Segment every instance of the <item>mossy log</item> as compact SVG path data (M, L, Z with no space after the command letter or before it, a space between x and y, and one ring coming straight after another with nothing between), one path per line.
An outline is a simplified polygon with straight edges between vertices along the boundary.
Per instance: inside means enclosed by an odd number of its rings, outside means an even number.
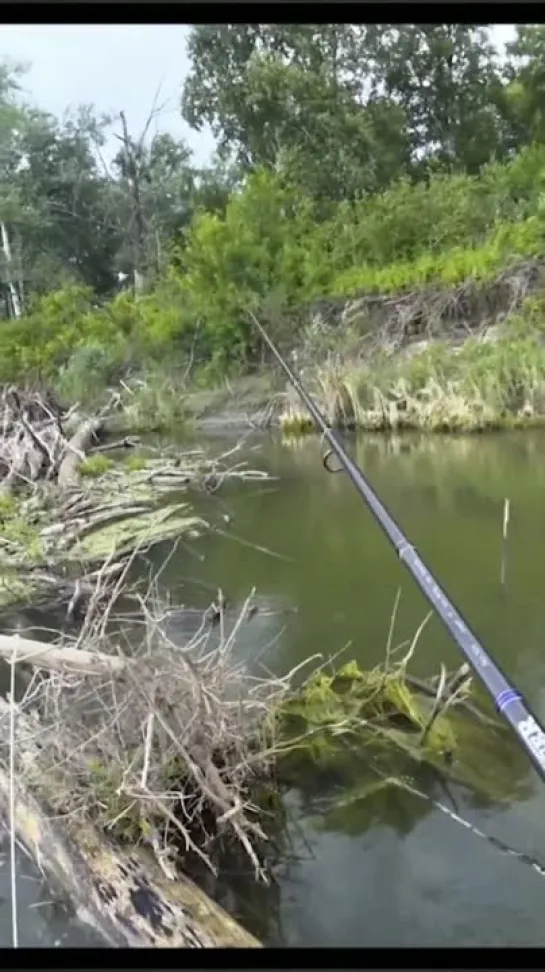
M55 775L49 768L46 773L40 772L41 757L34 720L17 709L14 720L13 752L15 765L15 794L13 820L10 811L9 739L11 715L9 703L0 697L1 756L0 765L0 813L51 885L69 899L79 918L97 930L110 946L189 948L240 947L251 948L260 947L260 943L232 919L188 878L178 874L174 878L166 876L150 849L144 846L128 849L113 843L89 823L84 823L72 814L53 816L50 807L54 803Z

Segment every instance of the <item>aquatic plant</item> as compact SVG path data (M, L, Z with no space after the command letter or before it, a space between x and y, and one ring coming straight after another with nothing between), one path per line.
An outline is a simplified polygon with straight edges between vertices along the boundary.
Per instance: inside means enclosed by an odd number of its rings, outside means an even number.
M282 736L286 741L286 760L280 767L289 779L302 779L316 769L348 767L360 778L368 779L373 793L378 778L396 778L402 765L406 770L412 763L415 774L422 766L430 766L443 777L463 784L482 799L489 801L511 799L515 792L527 792L527 780L521 776L522 760L510 734L503 726L476 706L466 668L448 678L423 681L407 674L407 661L414 648L416 638L407 657L393 665L391 659L367 672L353 662L328 675L321 670L311 675L293 697L281 703ZM364 798L358 787L358 799Z

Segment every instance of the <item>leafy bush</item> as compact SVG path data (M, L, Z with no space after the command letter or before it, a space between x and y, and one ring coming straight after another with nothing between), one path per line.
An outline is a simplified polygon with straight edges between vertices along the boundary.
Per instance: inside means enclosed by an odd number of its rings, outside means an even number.
M61 367L56 384L57 389L61 396L69 401L84 401L88 403L93 403L101 398L103 391L114 379L116 372L116 363L112 355L104 346L96 344L88 344L80 347L74 352L67 364Z
M236 371L256 359L260 345L249 321L249 310L261 315L277 338L285 335L294 343L293 311L319 297L352 295L357 292L390 293L434 285L453 286L468 278L484 281L495 277L508 263L543 253L545 240L545 145L528 148L507 164L487 165L478 176L433 174L427 183L412 184L404 178L379 195L368 195L352 204L341 203L331 218L320 221L317 206L274 171L255 170L240 189L233 192L222 214L201 212L196 215L181 244L172 254L171 266L152 292L135 299L127 292L98 307L89 288L70 285L39 298L20 322L5 322L0 328L0 381L32 376L56 380L69 398L94 397L118 372L186 365L189 355L202 380L215 381L228 369ZM534 309L532 319L544 316Z
M248 180L244 190L232 197L223 216L202 213L194 222L181 261L183 268L183 290L191 295L194 312L204 323L212 357L225 358L232 356L244 359L256 342L250 330L246 314L274 292L278 306L287 309L300 297L303 284L301 258L306 240L312 231L311 204L273 174L258 170Z
M253 351L254 343L245 312L263 306L273 295L281 316L297 305L328 295L347 295L357 291L386 292L423 287L432 282L450 286L468 278L486 280L496 275L510 260L542 253L544 236L541 208L545 178L545 145L528 148L508 165L488 165L477 178L465 175L434 175L428 182L414 185L403 179L382 194L365 197L355 204L341 203L332 219L318 223L314 206L272 172L254 172L242 191L232 197L223 216L202 214L191 227L180 266L181 291L190 290L194 313L204 322L212 356L244 358Z

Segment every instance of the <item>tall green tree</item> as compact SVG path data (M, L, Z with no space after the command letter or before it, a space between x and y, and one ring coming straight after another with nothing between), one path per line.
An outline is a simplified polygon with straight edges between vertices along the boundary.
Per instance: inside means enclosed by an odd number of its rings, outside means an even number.
M361 78L365 28L348 25L218 25L194 28L189 44L192 69L184 87L182 108L185 119L196 128L209 123L224 155L233 155L245 171L262 165L285 173L293 182L320 199L338 200L381 188L402 171L409 158L404 112L397 106L377 97L371 107L362 99Z
M505 155L501 109L502 77L497 51L491 41L489 27L454 24L395 25L378 25L366 40L373 96L381 94L403 108L406 116L415 161L462 169L470 173L477 172L484 163Z
M504 96L504 109L510 132L512 148L516 149L533 141L541 142L545 141L545 26L541 24L516 25L516 37L507 47L508 59L505 70L506 86Z
M20 199L27 217L20 227L24 272L30 288L40 291L51 286L52 280L70 279L90 285L99 293L109 293L115 282L113 259L119 245L119 230L111 211L105 176L101 173L94 148L95 139L104 137L100 124L89 110L83 110L75 117L60 122L51 116L34 109L26 109L25 122L18 139L19 166L16 182Z
M343 183L345 199L362 191L381 189L400 174L422 175L431 165L477 172L486 161L504 156L509 150L502 111L503 78L488 28L462 25L215 25L194 27L188 46L192 67L184 88L181 108L187 121L195 127L210 125L224 153L234 153L244 167L291 165L296 174L306 169L308 186L313 186L312 170L321 169L313 191L337 199Z

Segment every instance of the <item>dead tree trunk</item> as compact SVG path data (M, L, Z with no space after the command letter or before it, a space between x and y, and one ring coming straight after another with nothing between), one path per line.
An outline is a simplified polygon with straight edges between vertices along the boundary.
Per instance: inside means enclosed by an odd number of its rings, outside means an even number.
M133 279L135 295L141 293L145 287L146 269L144 265L145 245L145 222L141 198L140 185L140 164L138 155L133 142L129 135L125 113L121 111L120 116L123 133L122 137L125 175L130 189L133 213Z
M54 767L45 765L39 742L39 724L17 709L14 715L13 753L15 765L15 796L12 820L10 794L10 704L0 696L0 815L14 832L51 885L68 898L80 918L99 932L112 947L214 948L219 947L259 947L259 942L243 929L189 879L179 875L172 879L163 873L151 851L144 847L127 850L114 845L93 827L70 814L53 816L50 809L57 796Z
M67 444L65 455L60 464L58 472L58 480L59 486L64 487L77 483L79 476L78 471L82 461L95 439L97 433L103 424L101 420L95 418L83 422L71 438Z

